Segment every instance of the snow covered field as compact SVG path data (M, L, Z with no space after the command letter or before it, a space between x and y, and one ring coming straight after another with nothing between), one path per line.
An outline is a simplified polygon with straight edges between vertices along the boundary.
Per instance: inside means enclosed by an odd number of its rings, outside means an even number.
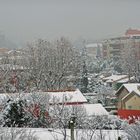
M92 131L84 129L76 129L75 132L75 140L118 140L118 136L124 137L125 135L125 133L123 131L119 130L100 130ZM22 128L23 132L26 132L28 134L28 138L23 137L25 138L23 140L64 140L63 131L64 130L56 129L36 128ZM2 132L10 134L12 136L14 136L13 139L3 139L6 140L20 140L19 136L15 136L20 134L18 133L21 132L21 128L12 128L14 129L8 128L1 128L2 131L1 130L0 137L2 134ZM70 131L68 128L66 131L67 133L66 140L70 140ZM31 139L30 136L31 135L32 135L36 137L36 139ZM24 137L23 133L22 134ZM122 140L124 139L123 137Z
M92 140L117 140L118 138L118 136L120 136L124 135L123 131L111 130L96 130L94 134L93 133L93 132L86 130L76 130L75 133L75 140L89 140L91 137L91 139ZM48 132L48 130L46 129L35 129L36 133L36 134L40 139L41 140L54 140L58 139L59 140L63 140L63 135L61 131L62 130L54 130L54 132L52 131L53 132ZM70 130L67 130L67 140L70 140ZM92 139L91 136L92 134L93 134Z

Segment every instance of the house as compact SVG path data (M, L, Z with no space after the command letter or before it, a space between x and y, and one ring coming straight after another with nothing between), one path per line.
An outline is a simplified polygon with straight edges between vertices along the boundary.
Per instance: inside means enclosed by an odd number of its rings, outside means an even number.
M47 103L51 105L56 104L60 104L60 105L64 104L67 105L82 104L87 103L87 100L80 91L81 90L77 89L75 90L61 90L51 91L45 92L41 91L30 93L11 93L7 94L9 93L0 94L0 103L2 103L2 99L3 100L11 98L18 98L27 99L31 104L33 99L33 98L37 100L37 99L40 100L40 104L42 99L42 103L49 102ZM45 99L46 97L46 101Z
M103 50L102 48L103 58L106 59L113 59L115 61L119 59L122 54L122 52L124 49L125 45L127 42L128 37L120 36L122 37L117 37L104 40L103 43Z
M50 97L49 103L52 104L56 103L63 104L63 103L69 105L76 104L80 104L87 103L87 100L80 91L81 90L78 89L74 90L67 90L57 91L53 91L47 92Z
M80 111L81 108L83 112L84 110L87 116L98 115L109 115L109 114L104 107L100 104L99 103L95 104L88 104L86 99L80 91L79 89L75 89L77 90L73 90L59 91L60 92L56 91L42 92L30 93L26 93L18 94L20 93L8 94L0 94L0 100L1 108L4 100L8 100L10 98L20 98L27 99L28 103L31 105L30 112L31 110L34 114L34 115L38 116L39 114L40 107L39 107L38 103L40 104L44 104L46 107L46 112L49 103L49 108L53 108L53 106L58 105L63 108L64 106L72 111L75 109L75 111Z
M87 99L88 103L97 103L98 101L98 94L96 93L83 93L84 97Z
M105 82L106 82L107 85L111 87L114 87L114 89L117 89L117 82L124 79L128 78L128 75L111 75L111 76L103 78L102 80Z
M120 87L116 93L117 98L118 100L117 105L118 111L118 115L123 118L129 118L130 116L133 117L140 117L140 83L131 83L129 84L124 84Z
M85 112L87 116L93 116L91 115L100 116L104 116L105 114L105 116L109 115L109 112L102 106L103 105L99 103L93 104L83 103L85 104L79 104L67 105L64 107L68 107L71 111L75 112L76 115L77 111L81 112L80 111L82 108L82 113ZM63 109L63 106L62 107Z
M107 110L102 106L103 105L98 103L96 104L90 104L76 105L79 106L83 106L86 110L88 116L96 115L100 115L98 116L103 115L109 115L109 111L108 113Z
M135 77L134 76L132 77L128 77L117 81L116 86L117 91L122 85L127 83L131 83L135 82Z
M135 110L140 110L140 84L138 83L133 83L129 84L123 84L123 86L121 86L121 87L116 93L116 95L118 99L118 109L122 109Z
M125 34L119 37L116 37L104 40L103 43L103 47L102 51L103 57L104 59L108 58L106 59L111 59L111 58L115 61L119 59L122 55L127 50L129 46L131 46L135 52L135 56L137 60L140 60L140 30L136 29L134 29L128 28L130 29L126 30Z

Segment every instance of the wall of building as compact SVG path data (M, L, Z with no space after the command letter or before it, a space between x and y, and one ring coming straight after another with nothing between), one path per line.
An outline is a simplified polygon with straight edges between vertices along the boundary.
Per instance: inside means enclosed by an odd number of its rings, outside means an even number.
M119 93L118 97L117 95L118 101L117 108L120 109L125 108L123 107L122 98L125 97L128 93L128 92L124 87Z
M107 40L103 42L103 58L106 58L111 59L109 58L117 59L121 57L119 56L123 56L121 55L129 48L127 47L132 47L135 51L136 59L139 60L140 60L140 36L134 36L130 37L124 37L112 38Z
M133 96L125 102L125 109L134 110L140 110L140 97L136 95Z

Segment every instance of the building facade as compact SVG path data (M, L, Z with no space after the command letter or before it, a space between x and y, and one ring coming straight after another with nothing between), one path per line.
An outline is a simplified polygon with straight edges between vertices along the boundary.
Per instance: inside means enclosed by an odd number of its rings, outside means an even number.
M125 51L126 50L129 48L132 48L135 54L136 59L139 61L140 61L140 30L132 29L128 29L123 36L107 39L103 41L103 48L102 50L103 58L110 59L116 60L116 59L120 58Z

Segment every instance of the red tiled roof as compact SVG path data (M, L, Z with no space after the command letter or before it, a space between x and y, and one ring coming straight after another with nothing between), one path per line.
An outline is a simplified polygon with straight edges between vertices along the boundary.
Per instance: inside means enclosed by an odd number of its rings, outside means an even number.
M140 30L134 29L128 29L125 33L126 36L133 35L140 35Z

